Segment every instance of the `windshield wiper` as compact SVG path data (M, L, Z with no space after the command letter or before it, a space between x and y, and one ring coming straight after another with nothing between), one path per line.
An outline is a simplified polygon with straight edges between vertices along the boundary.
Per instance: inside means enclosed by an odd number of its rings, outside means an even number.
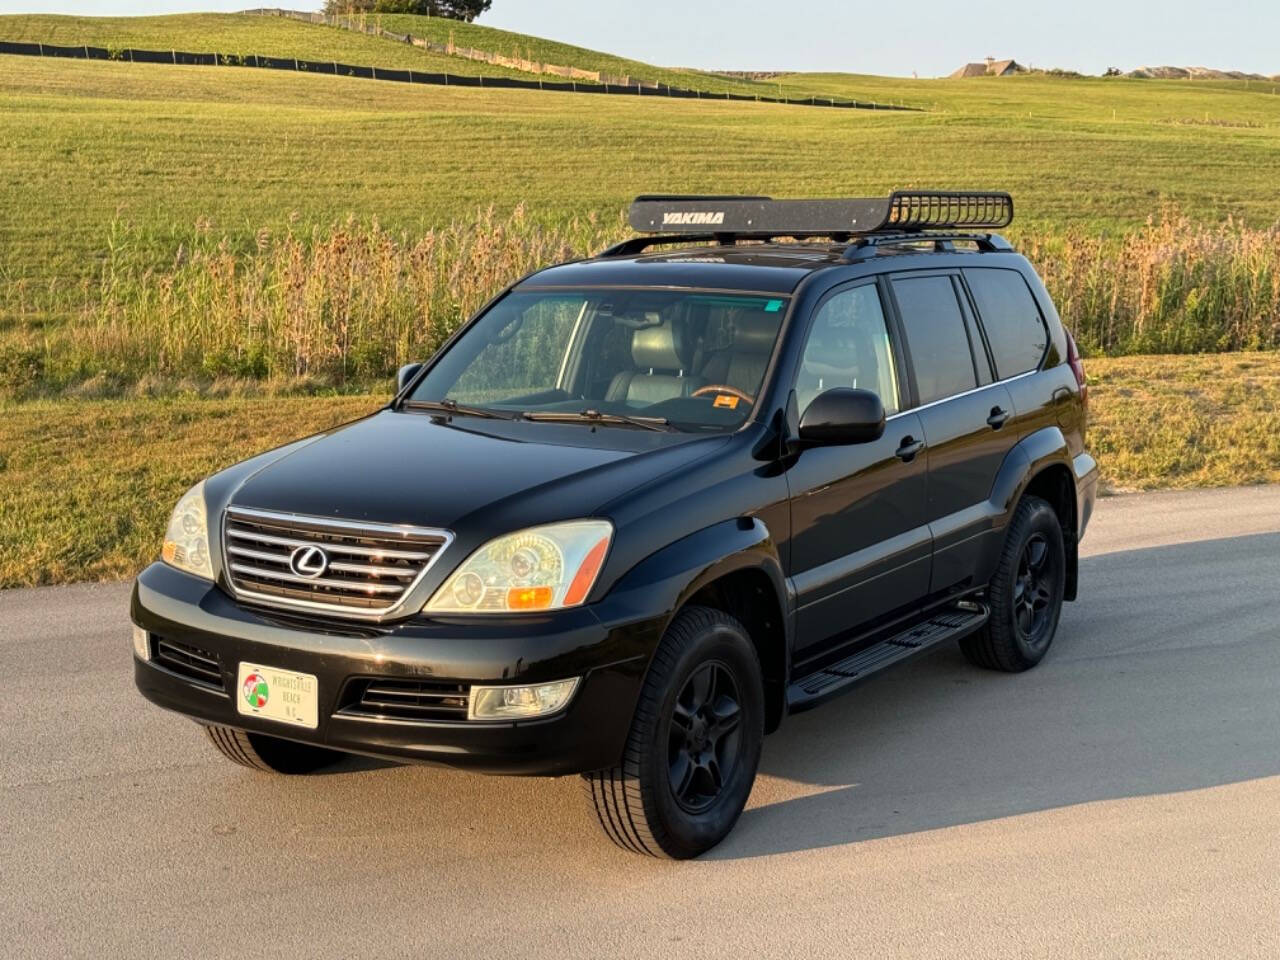
M509 420L516 419L514 414L501 413L490 409L465 405L447 398L441 401L407 400L403 402L402 407L409 409L415 409L454 414L459 414L483 418Z
M578 412L547 412L527 411L521 414L524 419L539 422L585 423L632 426L652 430L667 432L675 429L667 419L659 417L643 417L609 413L605 413L594 409L588 409Z

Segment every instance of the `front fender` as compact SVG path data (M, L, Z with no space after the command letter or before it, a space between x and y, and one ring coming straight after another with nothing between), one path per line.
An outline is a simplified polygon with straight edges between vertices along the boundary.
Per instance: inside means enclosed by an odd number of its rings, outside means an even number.
M788 651L790 647L794 603L774 539L764 522L758 518L744 517L717 523L674 542L643 560L617 582L610 593L611 606L633 613L637 619L651 618L661 609L663 631L681 607L706 585L728 574L745 569L760 570L770 579L783 615Z

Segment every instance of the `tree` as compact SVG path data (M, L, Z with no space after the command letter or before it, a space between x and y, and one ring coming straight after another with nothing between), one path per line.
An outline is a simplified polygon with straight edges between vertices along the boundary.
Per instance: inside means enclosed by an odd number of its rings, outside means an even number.
M357 13L403 13L443 17L470 22L490 8L493 0L326 0L325 12L332 15L343 15Z

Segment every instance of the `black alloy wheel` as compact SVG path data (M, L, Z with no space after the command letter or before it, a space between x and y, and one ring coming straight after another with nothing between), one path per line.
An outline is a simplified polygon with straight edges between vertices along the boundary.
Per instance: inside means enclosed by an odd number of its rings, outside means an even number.
M1043 534L1037 532L1027 541L1020 557L1013 598L1015 623L1020 638L1030 646L1037 646L1046 640L1047 629L1056 619L1054 612L1055 595L1060 578L1056 563L1057 557Z
M672 712L669 741L669 775L672 792L681 808L691 814L699 814L711 807L721 795L725 783L732 778L739 760L741 708L737 682L728 667L718 660L704 664L689 678L677 698Z

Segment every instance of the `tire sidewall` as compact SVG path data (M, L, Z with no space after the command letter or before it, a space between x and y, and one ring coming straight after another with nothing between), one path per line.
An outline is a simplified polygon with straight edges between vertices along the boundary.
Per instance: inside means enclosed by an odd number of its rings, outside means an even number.
M749 795L757 772L763 740L764 712L763 681L755 649L744 633L733 624L718 621L699 632L695 640L680 651L658 702L658 711L649 736L645 776L653 786L651 797L659 820L665 827L672 847L680 851L701 852L722 839L737 821ZM719 661L733 673L740 699L742 737L737 762L719 797L711 808L699 814L691 814L680 806L670 787L668 745L673 710L676 700L687 681L698 668L710 661Z

